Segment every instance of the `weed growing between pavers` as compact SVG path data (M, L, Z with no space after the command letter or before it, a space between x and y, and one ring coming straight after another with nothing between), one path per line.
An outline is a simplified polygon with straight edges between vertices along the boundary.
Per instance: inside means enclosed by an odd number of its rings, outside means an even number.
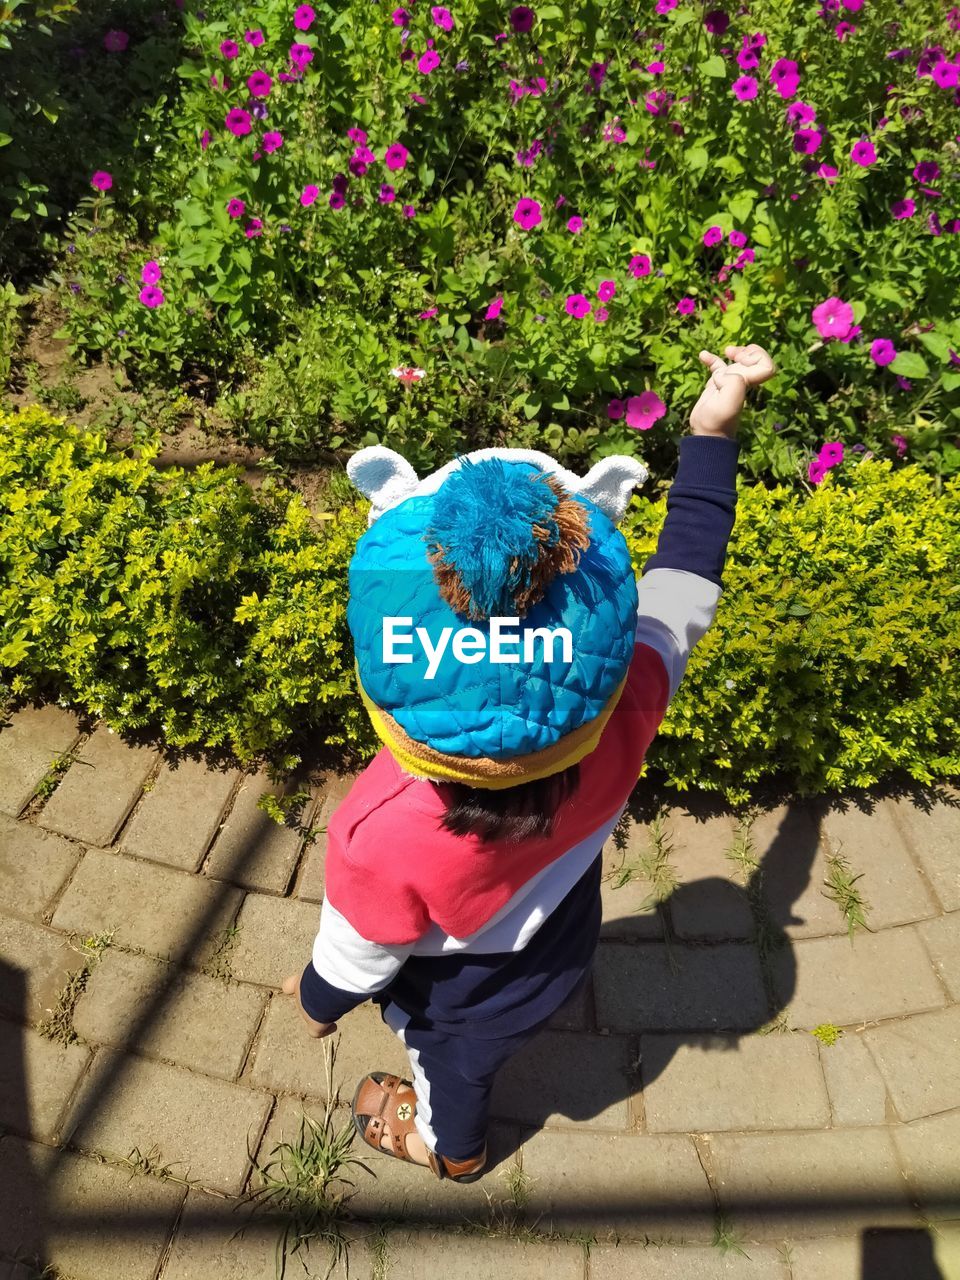
M865 917L870 905L864 901L855 883L862 878L863 873L853 874L850 865L839 855L831 855L827 857L828 873L824 880L826 891L824 895L836 903L847 925L848 934L852 942L856 928L871 930Z
M200 1185L200 1179L176 1175L173 1171L173 1165L164 1163L162 1154L155 1144L145 1154L136 1146L126 1157L113 1158L94 1153L98 1162L130 1168L135 1173L156 1178L162 1181L172 1181L188 1187Z
M59 785L70 766L79 758L79 754L90 735L86 734L69 750L56 755L20 816L21 820L31 820L40 811Z
M744 1250L735 1227L725 1216L722 1212L718 1211L716 1217L712 1244L724 1255L731 1253L739 1254L749 1259L749 1255Z
M833 1046L844 1033L842 1029L831 1023L820 1024L811 1030L810 1034L817 1038L820 1043L828 1047Z
M650 841L646 850L631 863L623 863L614 874L612 887L616 890L636 878L646 879L651 885L651 893L638 910L645 910L661 906L671 895L679 884L679 878L670 858L674 845L664 829L665 813L659 812L650 824Z
M23 1273L16 1271L12 1273L16 1280L73 1280L73 1277L58 1269L52 1264L44 1265L36 1254L26 1255L17 1254L14 1258L14 1263Z
M80 1041L73 1025L73 1017L77 1001L85 989L93 966L98 963L103 952L111 943L115 930L80 939L75 936L70 939L70 946L87 957L83 967L68 974L67 982L58 994L56 1002L48 1017L35 1023L35 1030L46 1038L57 1041L65 1046Z
M333 1255L326 1276L330 1276L338 1262L348 1263L347 1251L348 1243L342 1227L343 1209L355 1185L342 1171L356 1164L374 1177L373 1171L359 1158L348 1154L356 1132L352 1118L336 1132L333 1124L335 1091L333 1085L333 1064L335 1053L328 1036L322 1043L326 1081L324 1115L319 1122L303 1113L297 1140L276 1144L265 1165L260 1165L252 1152L248 1153L262 1184L247 1197L256 1209L279 1210L286 1219L277 1243L276 1270L278 1280L284 1275L287 1258L316 1241L331 1245Z
M220 931L216 945L208 961L202 966L201 971L208 976L230 982L232 978L232 953L238 941L240 926L235 923Z

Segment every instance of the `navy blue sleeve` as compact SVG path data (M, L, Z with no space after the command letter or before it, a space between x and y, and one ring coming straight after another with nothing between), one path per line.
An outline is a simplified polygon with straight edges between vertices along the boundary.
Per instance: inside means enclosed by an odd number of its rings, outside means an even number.
M349 992L335 987L319 975L312 962L308 962L304 970L300 982L300 1002L305 1012L312 1018L321 1023L334 1022L357 1006L370 998L370 993L361 993Z
M735 521L737 464L740 447L739 440L718 436L684 436L679 443L679 461L676 476L667 495L667 515L659 537L657 550L644 565L643 575L654 569L673 569L692 572L721 586L727 546Z

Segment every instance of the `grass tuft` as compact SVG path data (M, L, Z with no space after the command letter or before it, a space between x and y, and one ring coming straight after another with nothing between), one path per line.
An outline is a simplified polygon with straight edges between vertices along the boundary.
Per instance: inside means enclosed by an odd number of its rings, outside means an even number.
M79 1038L73 1026L73 1016L77 1001L85 989L92 969L112 940L115 929L84 938L72 937L70 945L86 957L82 967L68 974L67 982L58 994L56 1002L48 1017L37 1022L34 1029L40 1034L65 1046L77 1042Z
M855 883L861 879L863 873L853 874L852 869L847 861L839 855L832 855L827 857L828 872L824 880L825 890L824 895L836 903L847 924L848 937L852 940L857 929L870 930L865 916L870 907L862 897Z
M718 1212L716 1218L712 1244L724 1255L734 1253L749 1258L741 1244L736 1230L722 1212Z

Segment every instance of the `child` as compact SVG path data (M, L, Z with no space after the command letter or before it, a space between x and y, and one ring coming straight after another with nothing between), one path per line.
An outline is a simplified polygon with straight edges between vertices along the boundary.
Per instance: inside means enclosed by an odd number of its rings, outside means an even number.
M311 963L282 984L298 1001L311 1035L324 1037L349 1010L371 998L409 1051L412 1082L375 1070L360 1080L353 1102L354 1123L365 1144L459 1182L475 1181L485 1170L487 1114L496 1071L540 1030L587 974L599 938L602 846L617 824L693 648L714 619L736 504L737 421L747 390L776 372L767 352L753 345L725 348L730 364L706 351L699 355L712 374L691 416L657 549L636 583L624 539L615 526L647 470L631 458L607 458L581 480L542 455L519 450L481 450L420 481L404 459L378 446L355 455L347 472L372 500L371 525L351 561L349 616L362 699L385 746L357 780L329 823L325 898Z

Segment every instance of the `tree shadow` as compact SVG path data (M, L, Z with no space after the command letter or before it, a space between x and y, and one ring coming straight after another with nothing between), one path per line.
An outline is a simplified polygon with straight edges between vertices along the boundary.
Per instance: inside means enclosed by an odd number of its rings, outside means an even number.
M928 1230L917 1228L878 1228L864 1230L861 1237L860 1280L948 1280L936 1260L932 1238Z

